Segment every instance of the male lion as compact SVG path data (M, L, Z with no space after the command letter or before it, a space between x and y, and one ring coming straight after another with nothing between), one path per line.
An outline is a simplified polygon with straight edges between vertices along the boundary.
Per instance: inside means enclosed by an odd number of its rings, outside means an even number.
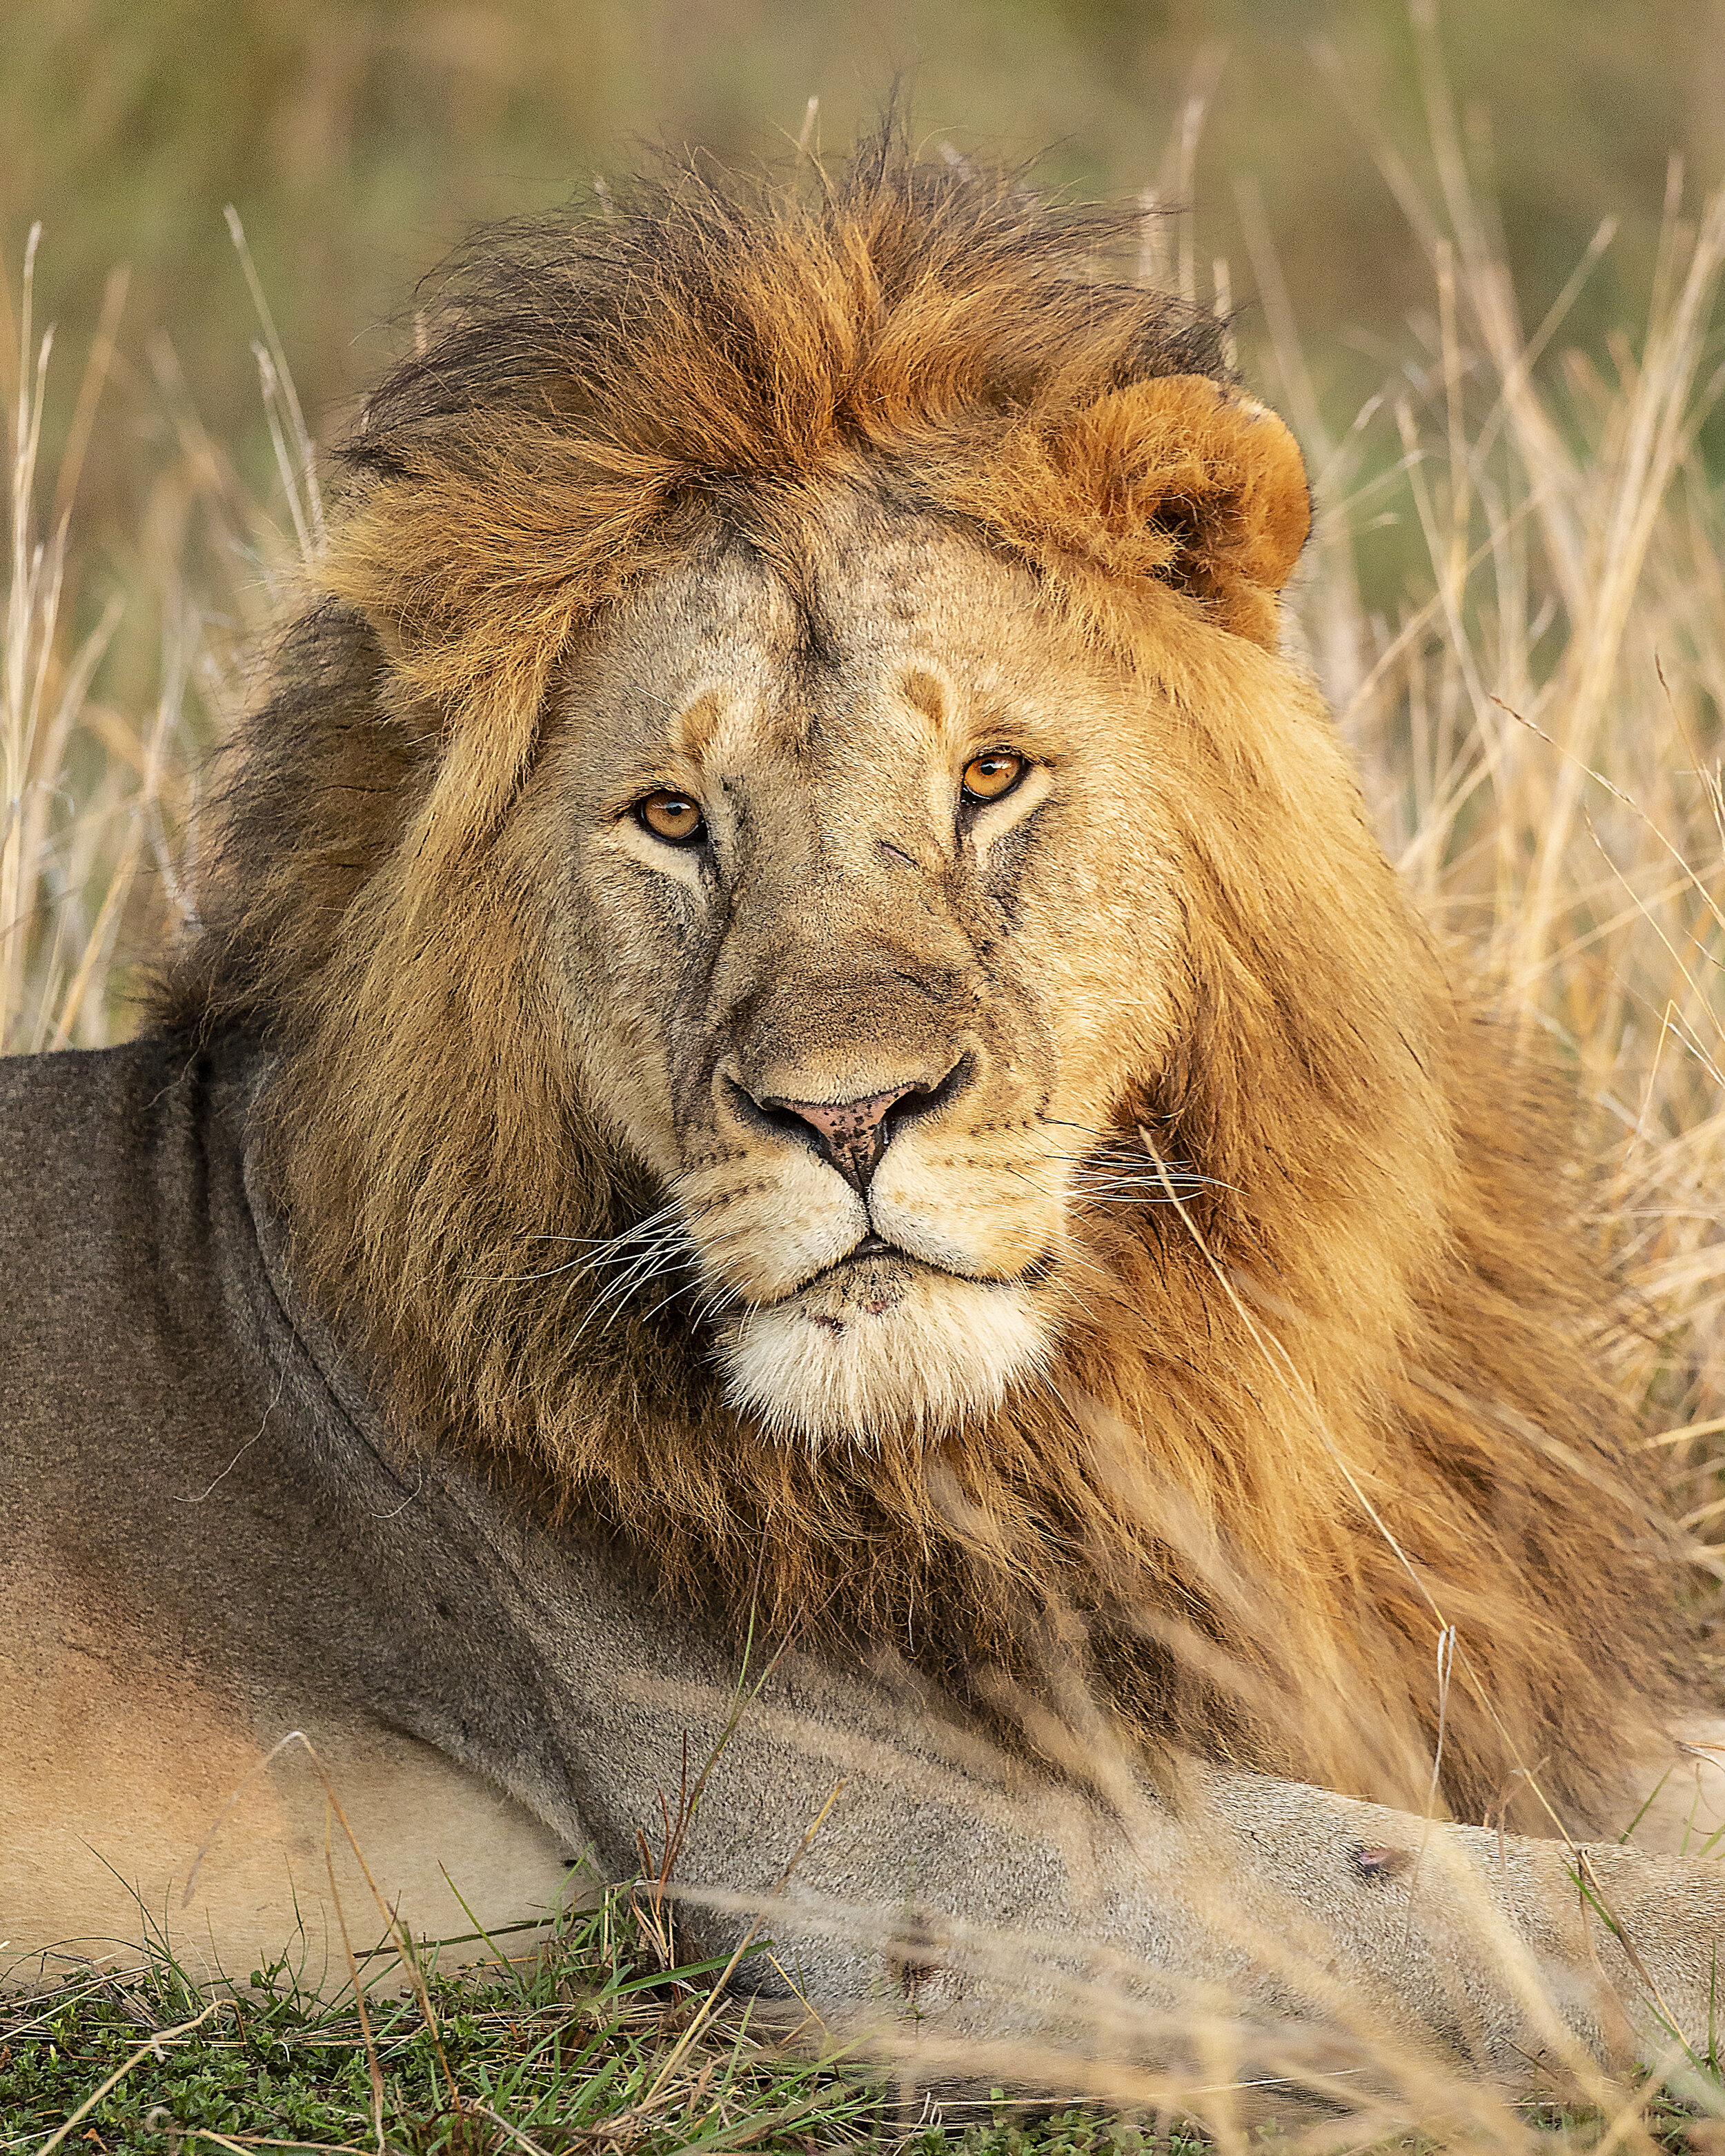
M1538 1836L1617 1831L1657 1767L1681 1653L1660 1532L1635 1489L1596 1347L1607 1292L1575 1230L1565 1116L1409 911L1313 686L1277 649L1278 599L1308 527L1305 476L1286 429L1236 388L1210 319L1103 272L1124 221L1050 206L1014 182L921 163L883 139L833 189L743 188L693 170L626 204L482 234L446 277L424 339L364 407L316 594L281 637L269 694L243 727L192 935L136 1044L10 1065L5 1090L9 1713L0 1778L0 1928L16 1954L166 1922L181 1951L239 1974L357 1888L326 1850L325 1775L382 1891L431 1932L529 1915L554 1900L573 1851L627 1874L643 1827L713 1752L676 1874L720 1938L798 1861L770 1922L822 2016L855 2015L915 1964L921 2043L1037 2034L1019 2071L1048 2081L1092 2017L1100 1963L1119 2056L1178 2064L1191 1999L1225 2000L1279 2073L1316 2071L1312 2042L1425 2044L1519 2083L1574 2039L1601 2055L1704 2030L1725 1887L1711 1866Z

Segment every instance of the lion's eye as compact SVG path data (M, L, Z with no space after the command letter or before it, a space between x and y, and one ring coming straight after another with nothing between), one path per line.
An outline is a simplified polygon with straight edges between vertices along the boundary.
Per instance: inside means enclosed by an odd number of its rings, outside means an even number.
M1020 779L1027 767L1024 758L1007 752L990 752L973 759L964 768L962 783L964 798L970 803L988 803L1004 797Z
M656 837L673 844L691 845L706 836L705 819L699 804L691 798L674 790L660 788L637 803L633 812L639 824Z

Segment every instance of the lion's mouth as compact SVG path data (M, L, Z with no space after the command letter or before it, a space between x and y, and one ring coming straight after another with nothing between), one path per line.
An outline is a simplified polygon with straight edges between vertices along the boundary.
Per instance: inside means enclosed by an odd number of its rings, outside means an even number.
M906 1281L918 1273L942 1274L952 1270L927 1261L871 1231L845 1254L807 1277L772 1307L800 1304L814 1322L833 1330L841 1330L843 1317L854 1314L883 1316L900 1301Z
M948 1280L973 1286L1004 1289L1035 1284L1052 1270L1053 1258L1039 1258L1019 1272L1009 1275L991 1274L922 1255L871 1231L839 1257L809 1276L785 1295L758 1307L784 1309L800 1304L814 1322L834 1330L844 1304L867 1315L883 1316L899 1301L908 1282L919 1276Z

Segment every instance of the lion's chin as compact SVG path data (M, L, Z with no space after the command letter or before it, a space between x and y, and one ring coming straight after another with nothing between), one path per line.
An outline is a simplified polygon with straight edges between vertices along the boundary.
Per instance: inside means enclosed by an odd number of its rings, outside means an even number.
M1020 1283L978 1281L897 1260L845 1265L779 1303L746 1309L732 1321L719 1346L732 1403L752 1414L773 1434L815 1448L873 1447L893 1439L935 1440L996 1409L1012 1383L1039 1368L1047 1358L1047 1326L1029 1289Z

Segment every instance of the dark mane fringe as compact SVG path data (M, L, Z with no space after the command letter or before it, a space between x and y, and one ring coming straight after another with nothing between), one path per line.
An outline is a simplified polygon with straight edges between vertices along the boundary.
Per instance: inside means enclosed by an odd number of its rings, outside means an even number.
M834 434L861 445L878 434L881 388L896 375L917 382L918 401L1006 411L1158 377L1197 373L1230 383L1225 324L1207 311L1112 273L1138 245L1144 212L1130 207L1053 200L1017 172L968 162L920 162L890 122L864 144L836 180L809 161L748 180L696 157L562 212L483 228L427 280L415 317L426 348L403 358L375 388L340 455L352 468L394 475L403 444L465 414L608 423L617 440L680 457L702 480L753 482L798 474Z
M1109 273L1137 213L1051 204L1014 174L919 162L888 128L839 177L741 183L693 162L604 204L480 234L430 290L424 343L381 383L341 454L347 476L315 602L282 634L270 695L239 730L193 937L160 985L157 1023L206 1042L244 1032L276 1056L265 1111L272 1172L305 1288L377 1368L404 1431L495 1460L554 1514L617 1537L659 1592L809 1640L891 1650L979 1707L1081 1681L1129 1736L1420 1804L1431 1769L1440 1616L1465 1643L1445 1705L1443 1790L1458 1814L1498 1813L1529 1769L1576 1825L1604 1825L1632 1725L1671 1695L1671 1630L1660 1542L1625 1472L1625 1414L1601 1373L1609 1290L1574 1222L1586 1194L1563 1097L1449 986L1375 847L1310 695L1273 659L1276 591L1305 530L1298 474L1236 453L1240 412L1214 321ZM618 1233L658 1202L573 1087L533 945L547 880L511 826L562 657L592 617L668 564L739 533L794 579L808 519L846 490L953 525L1034 568L1051 597L1214 730L1170 742L1201 959L1189 1039L1122 1113L1227 1173L1199 1212L1205 1249L1163 1209L1084 1222L1089 1248L1121 1287L1103 1325L1075 1316L1056 1379L924 1459L901 1449L816 1461L741 1421L675 1312L584 1330L596 1291L578 1270L524 1281L518 1255L541 1237ZM1215 428L1158 403L1158 383L1213 382ZM1279 772L1296 760L1322 828L1296 827ZM1288 1309L1248 1306L1250 1280L1275 1281Z

